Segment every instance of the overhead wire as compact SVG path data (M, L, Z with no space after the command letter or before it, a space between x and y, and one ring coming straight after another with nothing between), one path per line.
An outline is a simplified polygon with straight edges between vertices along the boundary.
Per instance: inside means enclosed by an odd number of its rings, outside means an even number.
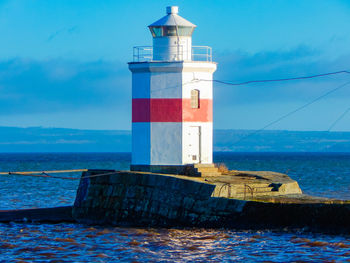
M258 80L254 80L242 82L234 83L226 81L211 79L213 80L199 79L193 77L193 79L180 85L176 85L171 87L167 87L153 90L150 92L154 92L166 89L170 89L175 88L197 82L205 81L210 82L214 82L234 86L240 86L255 83L279 82L287 81L302 80L328 76L342 74L350 74L350 71L346 70L342 70L340 71L330 72L319 74L304 76L295 77L289 78L274 79ZM252 136L262 131L284 119L297 112L305 108L321 99L342 88L350 83L349 81L331 90L309 102L303 105L271 122L259 129L241 138L233 144L236 144L247 138ZM346 116L346 112L342 117Z
M326 135L324 137L329 135L330 131L334 128L336 124L344 118L350 110L350 107L343 112L342 113L330 126L325 132L326 132ZM329 145L327 145L322 148L321 147L321 151L323 151L330 148L330 146L332 147L340 142L336 142ZM321 142L322 138L318 138L320 139L316 141L316 144L319 144Z
M200 79L193 77L193 79L192 80L185 83L169 87L165 87L157 89L152 89L151 92L159 91L167 89L174 89L180 87L182 84L182 86L197 82L214 82L226 85L235 86L239 86L246 85L254 83L259 83L278 82L291 81L298 80L302 80L316 78L334 75L343 74L350 74L350 71L346 70L342 70L340 71L323 73L321 74L294 77L290 78L273 79L257 80L252 80L241 82L234 83L229 81L220 80L214 79Z
M217 80L211 80L199 79L193 78L192 80L182 84L171 87L163 88L164 89L170 88L174 88L182 86L196 82L205 81L210 81L228 85L236 86L245 85L254 83L276 82L309 79L326 76L340 74L350 74L350 71L342 70L343 71L331 72L314 75L297 77L289 78L276 79L260 80L247 81L238 83L233 83L225 81ZM303 109L323 98L346 86L350 84L350 81L349 81L329 91L288 113L283 115L277 119L271 122L259 129L241 138L232 144L237 144L243 140L256 134L262 131L278 122ZM52 178L73 180L80 179L80 177L68 177L52 176L47 173L63 173L80 172L84 172L88 169L76 169L74 170L67 170L45 171L40 172L36 171L26 172L0 172L0 175L15 175L30 176ZM331 125L327 131L329 132L339 121L345 117L348 112L350 112L350 108L349 108L339 116ZM89 178L96 177L118 173L122 171L114 171L107 173L85 176L82 178ZM150 90L153 91L158 91L156 90Z
M338 122L343 119L350 110L350 106L347 110L346 108L346 111L345 111L332 123L327 131L327 132L331 131Z
M211 81L227 85L235 86L239 86L244 85L255 83L277 82L289 81L300 80L309 79L327 76L341 74L350 74L350 71L346 70L342 70L342 71L331 72L313 75L296 77L288 78L275 79L255 80L247 81L243 82L233 83L228 81L216 80L215 79L211 80L205 80L201 79L201 81Z
M259 129L254 131L251 133L245 136L244 136L235 142L234 141L233 145L237 144L243 140L248 138L264 130L282 120L303 109L318 101L327 96L344 87L350 84L350 81L349 81L325 93L318 97L299 107L283 115L275 120L271 122Z

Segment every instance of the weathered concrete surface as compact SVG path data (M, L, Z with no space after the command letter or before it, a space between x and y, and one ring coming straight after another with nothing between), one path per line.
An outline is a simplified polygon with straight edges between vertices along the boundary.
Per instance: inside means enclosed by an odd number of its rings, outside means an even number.
M163 226L168 227L177 226L216 227L245 228L282 228L286 227L301 228L325 232L329 231L347 233L350 229L350 202L344 201L315 198L300 194L300 189L296 187L293 180L284 175L269 172L258 175L254 172L253 177L259 176L265 181L274 181L278 176L282 180L278 189L285 183L294 185L281 191L279 195L257 195L246 200L230 198L216 197L215 192L224 178L212 179L216 182L210 182L208 178L198 178L137 172L107 171L107 175L98 177L90 177L95 174L101 174L101 171L90 170L83 174L73 209L73 216L79 223L143 226ZM283 192L298 192L295 194L283 195ZM237 178L231 178L230 184L234 184Z
M234 198L248 200L263 196L275 196L295 194L303 194L297 182L284 174L274 172L258 171L228 171L219 176L212 177L212 176L202 178L207 182L217 185L216 186L213 196L218 197Z

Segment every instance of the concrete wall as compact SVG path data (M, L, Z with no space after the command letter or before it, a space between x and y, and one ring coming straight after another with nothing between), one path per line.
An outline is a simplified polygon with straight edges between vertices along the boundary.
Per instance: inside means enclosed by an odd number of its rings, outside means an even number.
M150 91L151 75L147 72L139 72L136 74L132 74L132 99L145 98L150 98Z
M177 165L182 164L182 127L182 123L180 122L176 123L172 122L167 123L151 122L151 160L150 164L155 165Z
M233 215L241 212L246 202L238 200L233 200L222 198L211 197L216 185L207 184L165 175L125 172L99 171L90 171L84 173L81 180L73 210L73 216L79 222L93 224L132 225L137 225L141 226L150 225L161 225L165 226L176 225L220 226L223 222L230 220ZM107 173L108 175L97 177L85 178L83 177L96 174Z
M307 201L296 198L291 204L290 201L268 202L247 201L225 198L212 197L215 185L183 179L179 176L98 170L90 170L82 175L73 210L73 217L78 223L141 226L159 226L170 227L174 226L223 227L251 229L294 228L315 231L335 233L348 233L350 229L350 206L349 201L343 201L331 200L322 202L311 199ZM104 176L90 177L97 174L105 174Z
M151 62L149 63L131 63L129 67L133 74L132 94L133 98L132 135L132 165L181 165L201 162L206 163L212 163L213 137L213 128L212 81L195 81L198 79L211 80L216 67L216 63L200 62ZM193 145L192 140L196 141L191 134L192 127L199 127L200 131L200 144L198 158L194 160L192 151ZM193 89L199 90L200 96L200 106L197 110L190 107L191 93Z
M183 98L191 98L191 91L192 89L196 89L200 91L200 97L203 99L212 99L213 97L213 86L211 81L213 77L213 73L211 69L210 70L209 68L207 72L198 71L197 72L198 68L193 68L193 66L192 65L187 68L184 69L187 71L182 72L182 82L183 86L182 93ZM189 71L192 67L194 71ZM207 81L198 81L200 80L209 80Z
M132 123L132 164L149 165L151 162L151 151L150 153L151 145L150 141L151 137L151 123L138 122L136 123Z
M150 72L149 74L151 79L150 86L150 92L151 94L149 98L181 98L182 96L182 73L180 72ZM143 87L141 86L136 86L135 84L135 89L143 89Z
M295 198L292 204L290 201L268 202L248 201L226 198L212 197L215 185L198 182L194 180L183 179L179 176L98 170L90 170L82 175L73 210L73 217L78 223L141 226L159 226L170 227L174 226L219 227L241 228L250 229L293 228L323 232L340 233L348 233L350 229L350 206L349 201L318 201L314 199L306 200ZM104 176L90 177L97 174L105 174Z

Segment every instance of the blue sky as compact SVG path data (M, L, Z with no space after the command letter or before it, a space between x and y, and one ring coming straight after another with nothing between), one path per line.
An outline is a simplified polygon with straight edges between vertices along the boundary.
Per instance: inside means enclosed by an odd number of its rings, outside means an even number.
M214 78L235 82L249 80L292 77L342 70L350 70L350 1L325 0L291 1L281 0L195 1L108 1L86 0L82 1L60 0L0 0L0 126L13 126L22 127L35 126L92 129L130 129L131 103L131 76L126 63L132 59L132 47L138 45L150 45L152 40L147 26L164 15L166 5L179 5L181 15L198 26L193 35L193 45L210 45L213 49L214 60L219 63ZM339 75L311 80L258 84L234 87L214 83L214 127L224 129L258 129L270 122L334 88L350 80L350 75ZM310 130L326 130L350 105L350 84L305 109L270 127L269 129ZM340 131L350 131L350 113L333 128Z

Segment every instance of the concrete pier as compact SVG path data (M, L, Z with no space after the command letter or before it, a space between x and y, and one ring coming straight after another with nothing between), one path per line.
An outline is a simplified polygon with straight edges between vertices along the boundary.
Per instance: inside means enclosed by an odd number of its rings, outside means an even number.
M297 182L283 174L271 172L231 171L221 172L215 171L216 176L206 171L199 177L141 172L105 170L88 170L82 174L74 206L34 209L0 211L0 222L43 222L48 223L71 222L99 225L153 227L192 227L250 229L299 229L327 233L350 233L350 201L336 200L309 196L302 193Z
M306 228L310 230L326 232L342 232L350 230L350 202L323 198L317 198L303 195L297 183L286 175L270 172L253 172L231 171L216 177L193 177L174 175L124 171L104 171L108 175L92 177L102 171L89 170L83 174L73 209L73 216L77 222L89 224L101 224L129 226L153 226L172 227L176 226L246 228L250 229L261 228Z

